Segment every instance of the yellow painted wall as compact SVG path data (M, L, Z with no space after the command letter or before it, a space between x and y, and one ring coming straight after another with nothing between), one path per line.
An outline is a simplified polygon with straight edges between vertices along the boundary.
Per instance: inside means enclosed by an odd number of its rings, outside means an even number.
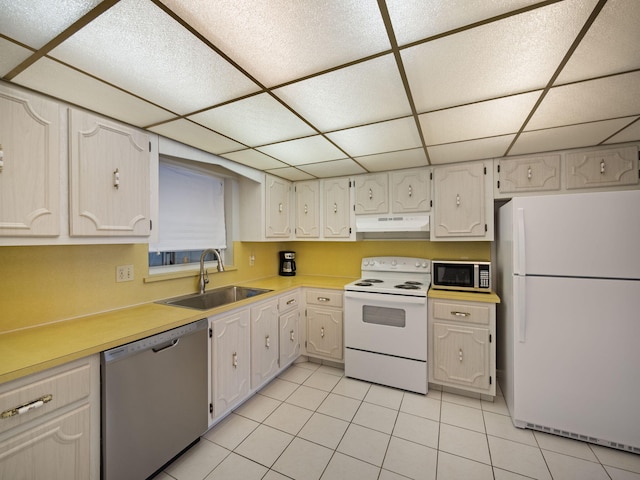
M148 275L147 244L128 245L91 245L0 247L0 333L13 330L124 307L197 291L197 275L151 282L145 279ZM490 260L490 246L488 242L451 242L436 243L421 241L365 241L348 243L332 242L234 243L234 270L210 274L211 286L216 287L276 275L278 268L278 251L293 250L297 252L297 274L358 277L360 272L360 259L367 256L396 255L436 258ZM134 281L116 283L116 266L134 264ZM255 266L249 266L249 258L252 253L255 257Z

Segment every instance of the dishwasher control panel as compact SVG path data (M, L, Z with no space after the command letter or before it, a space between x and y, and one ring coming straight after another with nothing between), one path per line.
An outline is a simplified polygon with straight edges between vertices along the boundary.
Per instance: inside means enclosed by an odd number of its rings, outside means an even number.
M136 353L151 349L157 353L178 343L180 338L185 335L208 327L208 320L205 318L189 324L136 341L108 350L103 353L104 362L110 362L115 361Z

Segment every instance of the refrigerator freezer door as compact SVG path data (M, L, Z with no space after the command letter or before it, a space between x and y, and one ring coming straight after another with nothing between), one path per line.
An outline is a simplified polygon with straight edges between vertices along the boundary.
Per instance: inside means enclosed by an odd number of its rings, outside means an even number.
M512 202L514 237L514 274L539 275L578 276L610 278L640 278L640 249L637 245L640 234L640 190L514 198ZM526 248L523 258L520 248Z
M513 341L514 397L510 407L514 422L521 427L531 424L589 437L640 448L640 416L638 412L638 400L640 396L640 350L637 345L640 334L640 281L526 277L526 342Z

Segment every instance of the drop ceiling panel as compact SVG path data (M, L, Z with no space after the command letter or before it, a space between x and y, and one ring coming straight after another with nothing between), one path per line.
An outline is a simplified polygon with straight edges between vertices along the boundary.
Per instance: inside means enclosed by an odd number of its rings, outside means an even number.
M640 72L626 74L552 88L548 93L526 127L527 131L540 129L634 115L640 113Z
M428 164L425 152L423 148L406 150L359 157L354 159L369 171L374 172L408 168L425 166Z
M385 0L397 40L400 46L478 22L528 6L538 3L538 0L493 0L489 2L481 0L476 0L472 2L468 0L437 0L426 2L422 0Z
M257 146L316 134L315 130L270 95L264 93L205 111L189 117L191 119L205 126L237 140L249 146Z
M401 52L414 100L419 113L424 113L431 110L540 89L546 86L593 8L595 0L567 0L406 49Z
M440 145L427 147L428 152L430 159L433 164L453 163L458 162L491 158L503 156L515 136L516 135L504 135L506 136L493 137L463 142Z
M234 0L220 0L213 9L208 2L173 0L161 0L252 75L266 86L270 87L344 64L351 61L387 50L390 46L376 0L349 0L329 2L277 0L258 2L246 2Z
M52 51L52 56L173 111L183 114L207 107L258 90L257 86L151 2L147 0L122 0L117 4Z
M409 149L421 146L421 140L413 117L399 119L330 133L326 135L352 157Z
M340 159L347 156L326 139L319 135L314 136L278 143L261 147L257 149L290 165L298 165Z
M31 0L27 1L5 0L0 0L0 32L9 37L35 49L39 49L96 6L102 0L58 0L54 1L48 0Z
M310 180L314 178L313 176L298 169L293 167L288 167L286 168L277 169L271 170L267 170L267 173L269 173L291 181L295 181Z
M640 68L640 8L637 0L609 0L603 8L556 81L559 84L591 78L596 76L613 74Z
M180 119L149 128L149 130L172 139L176 140L214 154L223 154L231 151L242 150L244 146L236 142L194 123L184 119Z
M141 127L160 122L173 118L173 114L118 89L47 58L42 58L13 79L16 83L83 107L110 117L119 119L136 126Z
M32 51L26 48L20 46L0 37L0 78L2 77L12 70L18 65L28 58L32 53Z
M518 132L540 95L541 91L537 91L468 105L424 114L419 116L421 126L427 145L432 145L514 133Z
M322 131L336 130L378 121L410 115L411 109L394 56L390 54L371 60L344 68L274 90L273 92Z
M350 159L342 159L344 160L339 160L298 166L299 169L315 177L324 178L353 175L357 174L366 173L366 170Z
M635 118L625 118L589 123L521 133L508 155L514 155L591 146L599 144L612 135L629 124Z
M634 123L628 126L623 130L618 133L609 139L604 143L608 144L619 143L634 141L637 141L640 137L640 121L636 120Z
M224 154L224 158L246 165L259 170L263 170L287 167L285 163L281 162L253 149L243 150Z

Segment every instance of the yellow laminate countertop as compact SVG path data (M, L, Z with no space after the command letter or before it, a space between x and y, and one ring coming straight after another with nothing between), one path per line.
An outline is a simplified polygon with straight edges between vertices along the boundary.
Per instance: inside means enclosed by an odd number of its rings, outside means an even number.
M154 303L148 303L107 312L90 315L17 331L0 334L0 384L59 365L178 327L206 317L222 313L281 294L291 289L303 287L341 289L356 278L313 276L304 276L282 277L277 276L241 283L242 286L268 289L272 292L209 310L202 311Z
M491 303L500 303L500 297L494 292L467 292L447 290L442 290L430 288L428 292L428 298L467 301Z

